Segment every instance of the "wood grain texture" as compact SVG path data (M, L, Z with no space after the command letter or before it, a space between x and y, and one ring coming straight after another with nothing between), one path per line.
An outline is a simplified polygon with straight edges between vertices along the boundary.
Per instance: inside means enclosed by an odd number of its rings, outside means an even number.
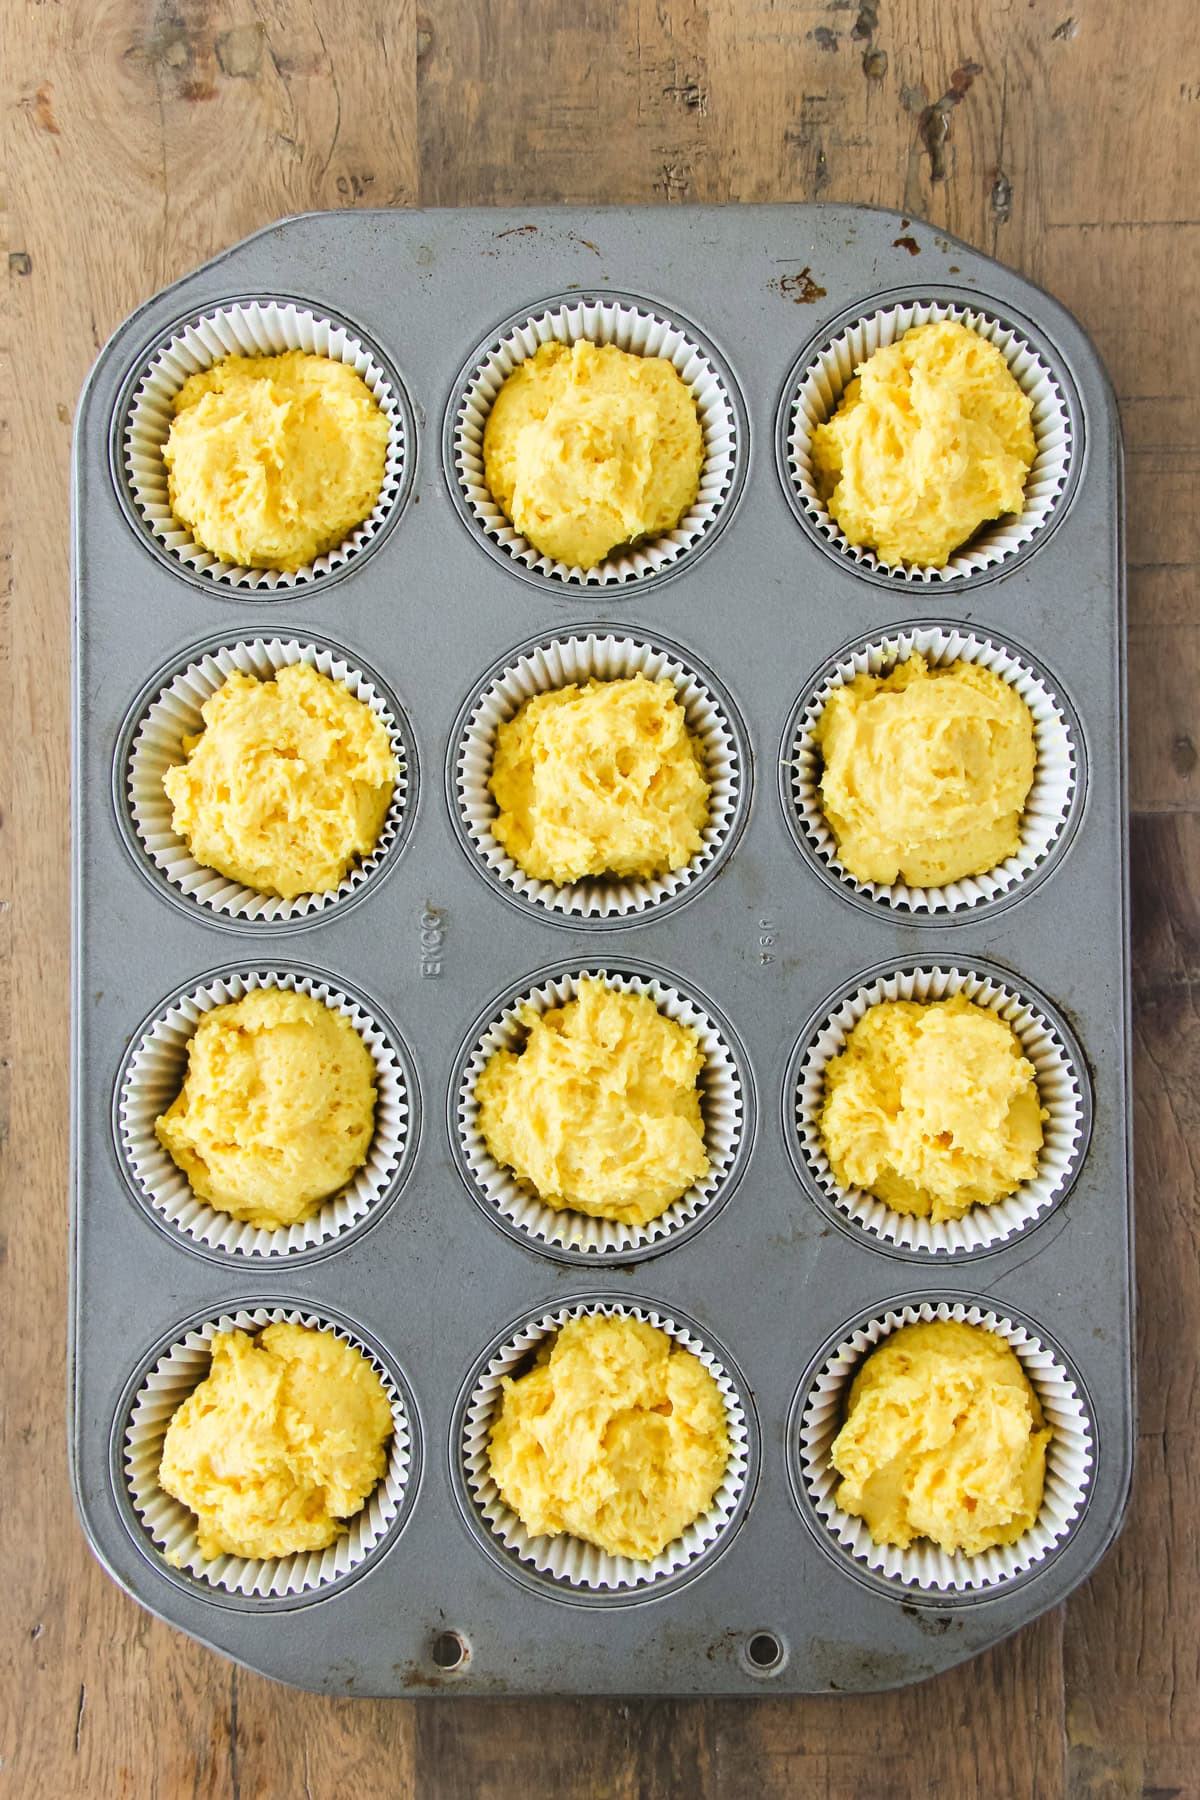
M0 1796L257 1797L375 1795L430 1800L800 1796L877 1800L945 1793L959 1800L1168 1800L1200 1793L1200 1450L1195 1347L1200 1338L1200 762L1197 477L1200 472L1200 367L1194 305L1200 281L1200 81L1192 0L832 0L489 0L169 0L45 0L0 8L6 273L0 365L0 1129L5 1604L0 1672ZM1066 1607L970 1666L906 1694L865 1699L698 1703L362 1703L305 1697L233 1669L126 1602L87 1555L68 1502L63 1420L66 1223L69 573L66 525L70 425L77 391L104 336L150 292L262 223L305 207L477 203L815 200L888 203L945 225L1047 285L1078 314L1105 354L1120 396L1128 451L1136 962L1141 1451L1131 1520L1117 1550Z

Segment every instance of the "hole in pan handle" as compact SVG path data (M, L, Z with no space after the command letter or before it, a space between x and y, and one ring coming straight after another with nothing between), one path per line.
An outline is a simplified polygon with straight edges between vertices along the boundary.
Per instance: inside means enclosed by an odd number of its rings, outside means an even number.
M434 1638L430 1648L431 1659L437 1668L445 1672L451 1672L462 1668L469 1658L469 1646L467 1640L458 1631L449 1630L438 1633Z
M783 1667L787 1657L785 1644L779 1635L769 1630L758 1630L749 1634L743 1643L743 1660L750 1673L761 1676L769 1676L778 1673Z

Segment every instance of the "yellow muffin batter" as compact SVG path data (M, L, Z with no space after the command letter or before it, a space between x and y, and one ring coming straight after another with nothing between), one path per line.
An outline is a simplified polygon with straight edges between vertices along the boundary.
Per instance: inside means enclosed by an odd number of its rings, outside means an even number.
M356 859L372 852L390 804L398 767L383 721L343 686L304 664L293 664L265 682L235 670L202 707L205 730L182 741L188 760L167 770L162 785L173 807L172 824L198 862L259 892L288 898L335 889Z
M239 1330L213 1336L211 1371L173 1416L165 1434L159 1485L195 1514L202 1557L276 1558L325 1548L345 1530L345 1521L360 1511L384 1472L394 1419L380 1376L361 1351L327 1331L276 1322L252 1337Z
M1041 1107L1035 1072L1011 1026L989 1009L958 995L937 1003L883 1002L871 1007L851 1030L844 1050L827 1064L820 1132L834 1175L844 1187L865 1190L899 1212L930 1217L935 1223L959 1217L975 1205L989 1205L1012 1192L1036 1173L1047 1114Z
M187 1074L178 1097L155 1124L160 1143L186 1176L197 1197L231 1216L270 1230L304 1221L331 1195L339 1191L366 1159L373 1133L376 1092L372 1056L348 1018L309 995L267 987L204 1013L189 1044Z
M821 787L824 810L845 867L861 881L888 884L900 879L913 886L937 886L996 867L1019 848L1022 811L1033 779L1036 755L1032 715L1016 690L987 668L964 660L931 669L918 653L883 677L864 673L831 694L814 734L825 761Z
M687 728L685 713L669 680L650 681L640 673L629 678L574 684L534 696L498 729L490 788L499 810L492 833L528 876L562 885L590 875L647 878L686 866L699 851L709 812L709 793L700 750Z
M173 401L174 416L163 451L172 510L201 546L227 563L291 572L340 544L374 510L384 477L389 430L387 419L361 377L348 365L324 356L290 351L278 355L229 357L187 378Z
M500 1049L490 1058L475 1085L480 1130L494 1158L531 1184L546 1204L640 1226L657 1217L709 1171L697 1083L706 1061L695 1030L664 1017L648 995L625 994L595 978L580 981L577 997L540 1015L530 1006L520 1016L528 1037L519 1053Z
M694 400L669 359L638 355L583 340L570 345L549 342L512 371L497 394L486 423L483 442L485 480L490 493L519 532L544 555L589 570L618 546L661 535L675 526L696 500L704 454L703 436Z
M698 1358L661 1330L629 1317L586 1316L565 1323L526 1375L504 1379L502 1407L490 1439L490 1468L502 1495L532 1536L571 1534L611 1553L649 1561L707 1510L725 1475L730 1456L725 1407L717 1383Z
M1023 511L1025 482L1036 452L1029 399L1010 372L1000 350L966 326L948 320L914 327L891 345L878 349L858 368L833 416L812 433L813 468L818 490L850 544L873 547L886 564L910 563L937 568L987 520Z
M907 1548L915 1538L929 1538L947 1552L974 1555L992 1546L1012 1544L1035 1523L1042 1501L1047 1443L1052 1439L1035 1392L1013 1348L988 1329L950 1320L907 1325L888 1336L866 1359L851 1386L845 1422L832 1447L832 1462L842 1478L835 1497L842 1509L865 1520L875 1542Z

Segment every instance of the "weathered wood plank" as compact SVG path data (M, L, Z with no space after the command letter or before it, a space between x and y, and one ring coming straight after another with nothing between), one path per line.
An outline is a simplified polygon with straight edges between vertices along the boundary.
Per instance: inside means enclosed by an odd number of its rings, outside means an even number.
M1064 1656L1070 1800L1108 1800L1108 1796L1193 1795L1200 1763L1200 1648L1192 1625L1200 1605L1197 1523L1200 1518L1200 1398L1197 1394L1195 1348L1200 1332L1200 1215L1196 1207L1200 1109L1200 818L1193 812L1142 817L1135 821L1132 861L1135 913L1137 1233L1138 1237L1140 1429L1134 1495L1125 1535L1094 1577L1068 1604Z

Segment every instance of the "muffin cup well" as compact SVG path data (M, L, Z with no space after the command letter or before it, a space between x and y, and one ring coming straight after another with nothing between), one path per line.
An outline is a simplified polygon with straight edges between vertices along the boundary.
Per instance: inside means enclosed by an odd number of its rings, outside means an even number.
M522 1321L486 1352L468 1378L456 1409L450 1454L462 1489L460 1499L474 1536L513 1575L543 1592L593 1604L618 1604L633 1598L651 1598L697 1573L726 1547L749 1505L757 1469L757 1429L745 1384L726 1353L703 1339L697 1326L640 1300L619 1302L603 1297L583 1297ZM527 1362L540 1343L570 1319L597 1315L636 1318L664 1331L697 1356L717 1382L725 1404L730 1456L725 1476L708 1509L652 1561L614 1555L569 1534L532 1536L503 1500L490 1471L489 1443L503 1395L502 1380Z
M837 1546L854 1564L900 1590L969 1597L1001 1588L1044 1562L1074 1527L1086 1502L1094 1461L1094 1432L1082 1387L1057 1350L1040 1339L1035 1327L968 1301L912 1300L848 1328L822 1360L797 1397L789 1430L789 1450L797 1493L810 1506L832 1546ZM883 1339L904 1325L937 1320L980 1325L1004 1338L1016 1352L1035 1391L1053 1435L1047 1449L1044 1499L1036 1522L1013 1545L993 1547L972 1557L961 1551L949 1554L931 1541L919 1538L907 1549L874 1543L865 1521L840 1509L835 1498L840 1478L830 1459L831 1446L843 1422L850 1383L864 1359Z
M780 415L778 444L780 467L789 501L818 541L869 573L893 581L931 584L980 575L1010 561L1041 533L1061 504L1073 475L1075 426L1063 379L1025 332L990 309L950 299L911 298L853 318L830 339L804 353L789 380ZM878 349L892 344L914 326L951 319L972 329L1000 350L1016 382L1031 399L1036 451L1026 482L1023 513L987 522L938 569L916 564L887 564L871 548L850 545L817 491L812 466L812 433L834 413L857 368Z
M223 971L168 1001L139 1029L125 1058L114 1098L114 1133L124 1172L136 1197L160 1220L199 1250L246 1259L276 1259L329 1248L373 1220L397 1190L411 1162L419 1113L415 1075L395 1027L381 1018L373 1004L306 971L252 968ZM374 1129L365 1164L304 1222L271 1230L236 1219L201 1200L156 1136L155 1122L178 1095L186 1075L189 1045L202 1017L212 1009L264 988L303 993L317 999L350 1020L372 1057L376 1089Z
M933 962L886 969L846 987L824 1006L802 1033L788 1065L784 1094L785 1134L800 1177L816 1199L884 1246L926 1254L953 1255L997 1248L1044 1218L1068 1193L1082 1165L1090 1134L1092 1113L1091 1092L1083 1054L1071 1031L1036 991L978 963L971 968ZM987 1207L975 1206L958 1219L939 1222L900 1212L861 1190L843 1188L830 1167L820 1132L827 1065L844 1049L851 1030L873 1005L887 1001L936 1002L960 993L1010 1024L1035 1071L1041 1104L1050 1116L1043 1122L1044 1140L1036 1175L1010 1195Z
M303 928L361 896L373 880L381 877L403 844L415 805L417 770L414 739L400 704L380 678L335 644L311 637L230 639L220 636L199 644L157 674L136 701L119 740L114 770L114 796L119 823L138 863L176 904L204 909L214 923L234 929L258 929L265 926ZM399 768L392 797L373 851L351 867L336 889L289 899L263 894L198 863L172 824L172 806L162 786L168 768L185 760L183 739L205 729L201 708L235 670L269 681L284 667L302 662L343 685L384 722Z
M734 1192L753 1136L754 1101L748 1061L729 1025L712 1012L710 1005L664 977L623 964L617 969L593 966L558 969L504 997L471 1031L451 1087L450 1135L459 1169L470 1191L496 1223L519 1239L570 1260L618 1262L670 1247L708 1221ZM594 976L623 993L648 995L665 1016L696 1031L706 1060L698 1083L710 1171L657 1218L640 1226L554 1208L543 1201L530 1184L496 1161L480 1130L475 1085L487 1062L497 1050L516 1048L524 1033L517 1013L528 1004L539 1016L573 999L586 976Z
M127 1520L141 1546L170 1574L176 1571L206 1585L210 1598L229 1596L264 1603L298 1604L343 1584L392 1540L413 1499L419 1465L415 1418L400 1381L375 1347L348 1325L295 1304L249 1304L199 1322L155 1352L118 1412L114 1437L116 1470L133 1518ZM364 1353L382 1380L391 1406L394 1430L387 1469L363 1509L348 1522L348 1529L324 1550L271 1559L248 1559L226 1555L208 1561L200 1553L193 1513L159 1486L158 1473L166 1430L175 1412L210 1371L213 1335L238 1329L251 1333L278 1321L331 1331Z
M331 576L372 547L397 513L410 485L413 432L411 409L398 376L380 352L346 322L285 299L246 299L229 303L172 327L146 356L130 380L115 422L113 457L119 495L150 545L167 563L206 585L269 597ZM293 572L230 565L199 545L172 511L162 451L172 422L172 402L188 377L231 355L271 355L296 350L346 363L360 375L387 419L389 432L382 486L372 511L342 543Z
M1080 814L1086 786L1083 737L1072 707L1056 683L1028 652L974 630L924 620L888 633L873 633L846 647L806 687L789 721L780 755L780 787L785 815L796 841L814 867L843 893L876 908L889 907L919 922L941 923L971 917L1027 889L1034 878L1041 879L1066 850ZM1034 777L1021 817L1019 849L1005 861L984 872L933 888L912 887L900 880L890 884L860 881L841 862L837 841L825 815L820 787L824 759L813 735L831 695L861 674L886 675L918 652L933 668L963 661L986 667L1016 690L1032 714L1036 757Z
M452 819L471 859L508 896L555 922L569 925L616 926L692 897L700 883L711 878L730 855L748 808L752 769L745 730L730 697L706 668L673 644L630 637L613 631L597 630L539 639L518 649L486 674L462 708L452 736L447 778ZM699 851L685 867L646 879L587 877L562 887L526 874L493 835L498 809L489 787L498 730L533 696L575 684L636 676L671 680L691 734L699 744L710 789L710 810Z
M731 509L743 479L745 414L731 374L714 347L686 320L628 296L571 294L550 298L538 312L516 314L476 351L457 380L446 415L444 449L447 475L458 512L491 553L528 578L558 584L617 586L660 576L711 543ZM571 344L580 340L615 346L629 353L670 360L695 401L704 437L704 454L697 500L673 529L654 539L616 550L589 571L545 556L518 532L490 494L484 474L483 437L488 414L503 383L516 367L550 341Z

